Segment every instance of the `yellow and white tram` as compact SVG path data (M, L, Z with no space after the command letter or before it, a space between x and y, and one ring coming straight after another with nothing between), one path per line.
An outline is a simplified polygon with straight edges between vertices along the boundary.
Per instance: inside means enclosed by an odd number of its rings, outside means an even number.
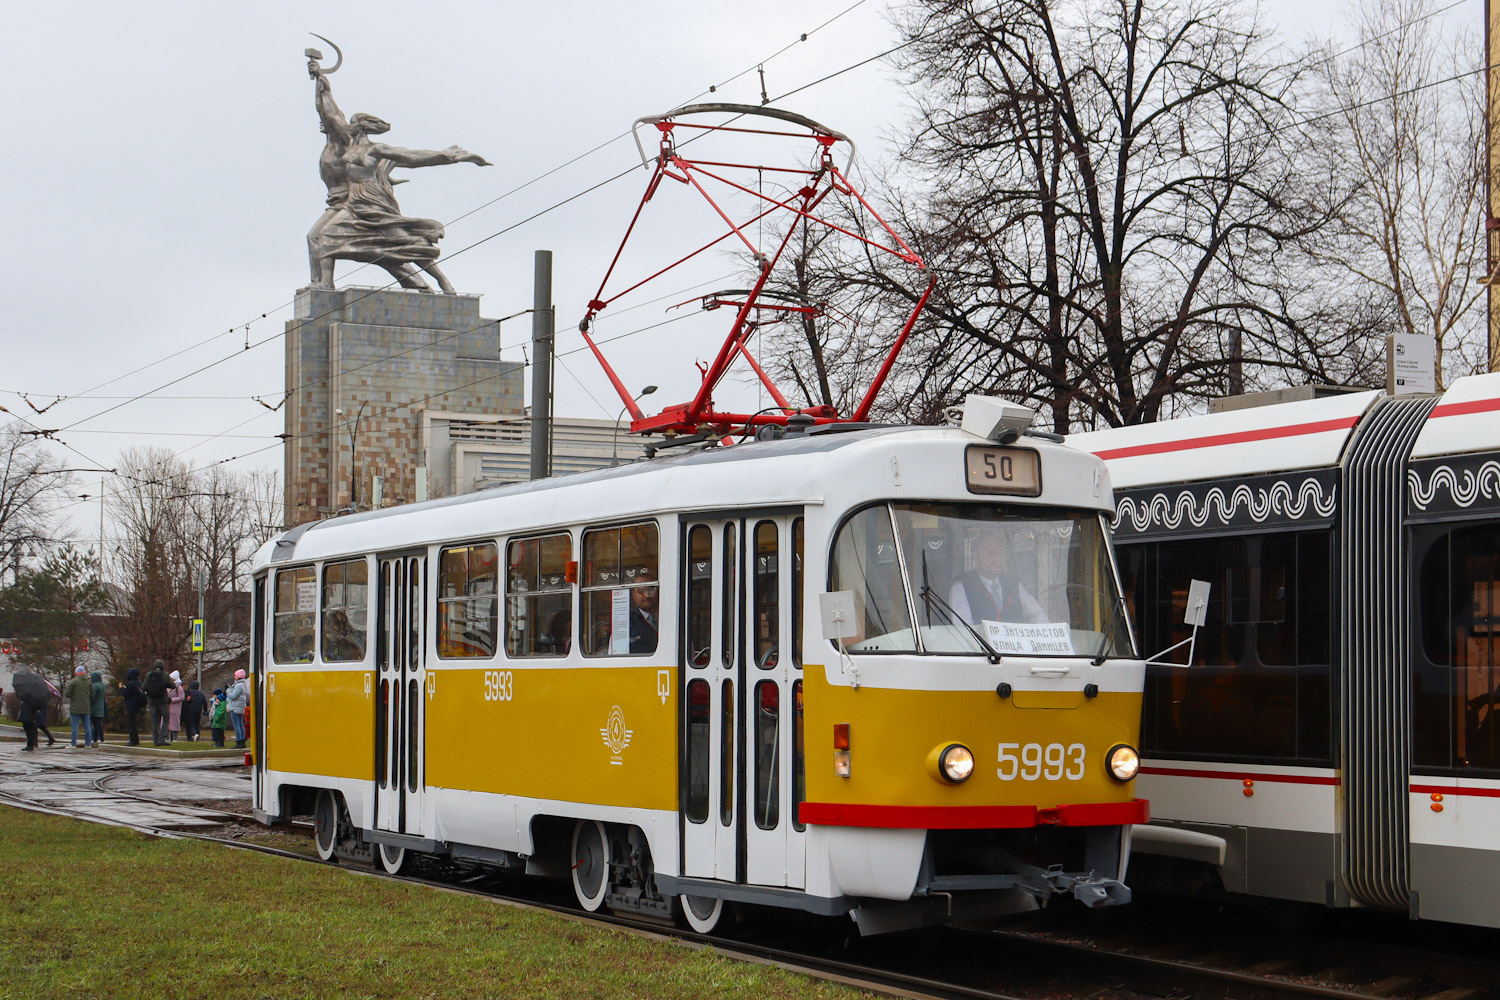
M422 852L570 879L582 906L684 917L695 929L713 930L729 901L851 915L865 932L1030 908L1059 893L1095 906L1122 902L1131 824L1147 821L1147 804L1132 794L1144 667L1131 644L1106 528L1115 506L1103 461L1025 429L1030 412L972 397L961 427L791 426L786 436L301 525L268 543L255 557L255 813L265 823L313 813L324 858L369 859L394 872Z

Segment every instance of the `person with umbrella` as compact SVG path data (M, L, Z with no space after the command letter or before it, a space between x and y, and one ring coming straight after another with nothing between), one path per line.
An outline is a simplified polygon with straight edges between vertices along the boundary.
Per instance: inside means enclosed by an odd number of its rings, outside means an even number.
M25 751L35 751L38 745L38 731L46 734L49 740L49 746L57 742L46 726L46 713L49 701L55 691L52 685L39 675L28 671L22 671L14 675L13 690L21 704L19 717L26 735Z

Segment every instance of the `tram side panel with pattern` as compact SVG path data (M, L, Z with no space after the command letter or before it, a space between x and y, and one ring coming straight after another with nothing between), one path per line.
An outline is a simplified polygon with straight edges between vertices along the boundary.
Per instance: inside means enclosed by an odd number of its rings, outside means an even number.
M1031 907L1059 891L1096 905L1123 902L1129 825L1147 816L1131 782L1143 668L1119 613L1117 578L1102 519L1114 509L1107 474L1096 458L1040 439L1002 445L951 427L814 433L340 518L293 529L257 554L257 591L264 603L257 670L265 694L256 759L256 815L267 822L315 812L323 854L401 870L416 853L447 854L571 880L582 905L685 917L695 928L713 929L727 901L854 915L866 931ZM1031 595L1030 621L959 622L951 603L983 548L1003 542L1018 589ZM1009 495L977 486L966 464L986 457L1031 462L1028 486ZM843 592L852 617L833 639L824 638L820 607L832 592Z
M1489 832L1500 819L1500 760L1489 720L1500 652L1489 640L1500 549L1500 376L1459 379L1443 397L1387 397L1371 391L1072 437L1109 462L1118 488L1116 535L1127 590L1143 644L1157 649L1182 636L1169 617L1194 577L1214 584L1208 615L1191 668L1149 667L1144 706L1142 788L1153 800L1154 823L1134 837L1138 875L1164 875L1179 889L1203 882L1194 875L1212 872L1229 892L1341 906L1363 904L1429 918L1495 926L1500 920L1489 901L1500 888L1500 856Z

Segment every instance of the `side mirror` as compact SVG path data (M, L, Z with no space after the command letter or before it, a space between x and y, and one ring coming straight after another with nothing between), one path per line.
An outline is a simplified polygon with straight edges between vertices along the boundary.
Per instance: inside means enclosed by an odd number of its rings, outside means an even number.
M819 595L820 614L823 638L830 641L838 641L858 634L854 595L852 591L825 592Z
M1206 623L1206 613L1211 587L1208 582L1194 579L1190 581L1183 623L1192 627L1192 633L1188 638L1172 645L1149 658L1146 662L1150 664L1179 667L1187 667L1192 666L1198 629ZM1163 659L1167 654L1185 645L1188 646L1187 663L1170 662Z

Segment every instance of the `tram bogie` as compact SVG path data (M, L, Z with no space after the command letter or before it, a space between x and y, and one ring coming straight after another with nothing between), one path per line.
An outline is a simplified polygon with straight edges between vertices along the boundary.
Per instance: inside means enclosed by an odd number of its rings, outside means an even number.
M865 933L1032 908L1063 896L1091 906L1122 904L1131 826L1148 818L1132 782L1144 665L1131 645L1104 519L1114 510L1108 475L1099 459L1009 426L996 438L948 428L833 428L326 521L289 531L258 553L256 815L265 821L314 812L320 854L401 870L420 854L449 855L570 881L579 903L714 930L734 906L755 905L853 917Z

